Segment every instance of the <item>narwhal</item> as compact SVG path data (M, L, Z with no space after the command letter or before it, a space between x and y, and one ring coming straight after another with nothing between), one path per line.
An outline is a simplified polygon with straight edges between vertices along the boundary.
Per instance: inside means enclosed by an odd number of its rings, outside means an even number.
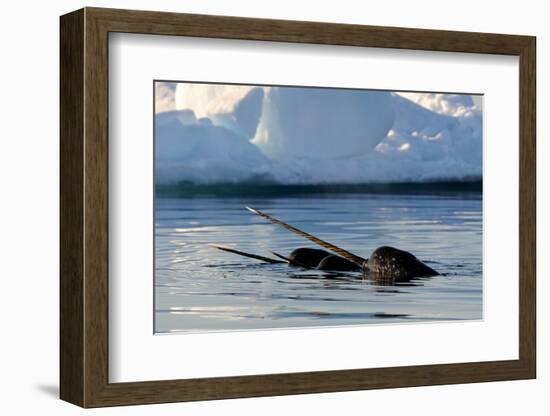
M345 272L353 271L362 272L366 277L377 281L406 282L414 278L435 276L440 274L410 253L393 247L383 246L376 248L368 258L363 258L296 228L280 220L270 216L254 208L245 207L250 211L275 224L281 225L291 232L307 239L327 250L308 248L297 248L287 258L275 252L272 253L279 259L274 259L244 252L216 244L211 246L217 249L252 258L268 263L286 263L292 266L330 271Z

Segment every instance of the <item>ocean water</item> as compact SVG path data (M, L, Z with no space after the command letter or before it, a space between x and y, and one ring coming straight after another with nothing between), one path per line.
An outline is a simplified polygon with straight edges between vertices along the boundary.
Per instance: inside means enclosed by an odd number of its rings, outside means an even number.
M220 196L189 194L174 196L159 194L155 202L155 326L156 333L174 333L330 326L409 323L423 321L482 320L482 193L470 192L438 192L430 194L405 193L401 194L361 193L356 190L352 193L306 193L240 194ZM208 244L220 244L243 251L274 258L271 251L287 255L297 247L315 247L312 243L246 210L244 206L251 206L362 257L368 257L377 246L388 245L409 251L443 275L394 285L380 285L366 279L359 273L339 273L300 269L282 264L268 264L214 249Z

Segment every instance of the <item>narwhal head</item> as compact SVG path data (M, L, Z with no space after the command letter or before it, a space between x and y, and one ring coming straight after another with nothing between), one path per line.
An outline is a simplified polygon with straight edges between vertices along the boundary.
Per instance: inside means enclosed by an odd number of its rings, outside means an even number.
M381 279L390 279L396 281L406 281L416 277L426 277L438 275L436 271L419 260L412 254L406 251L387 246L383 246L375 249L367 261L363 262L363 269L365 273L372 274Z

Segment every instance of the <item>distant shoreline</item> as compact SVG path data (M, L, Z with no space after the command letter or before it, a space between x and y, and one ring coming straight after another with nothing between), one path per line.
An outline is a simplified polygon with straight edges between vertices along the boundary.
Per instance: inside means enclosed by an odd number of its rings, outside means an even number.
M155 185L155 195L160 198L166 197L223 196L290 196L332 194L387 194L455 196L463 194L481 194L483 189L482 180L472 180L469 181L408 182L359 184L308 184L286 185L274 184L240 183L203 184L183 183L171 185Z

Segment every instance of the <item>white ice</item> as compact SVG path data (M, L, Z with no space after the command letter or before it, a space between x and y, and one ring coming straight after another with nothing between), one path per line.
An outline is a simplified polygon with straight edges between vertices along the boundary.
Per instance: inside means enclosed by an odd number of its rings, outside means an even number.
M254 182L262 181L289 184L390 182L479 179L482 174L482 105L480 96L448 94L396 93L377 91L282 87L261 87L179 83L174 94L174 111L157 111L155 136L157 181L161 183L191 182L195 183ZM162 96L162 108L171 109L165 92Z

